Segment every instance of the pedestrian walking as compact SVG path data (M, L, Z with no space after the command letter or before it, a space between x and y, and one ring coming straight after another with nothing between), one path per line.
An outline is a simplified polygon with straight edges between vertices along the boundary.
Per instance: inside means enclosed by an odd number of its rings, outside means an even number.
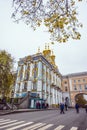
M76 112L79 113L79 104L77 102L75 105Z
M61 103L60 106L60 112L61 114L64 113L62 114L66 113L64 111L64 103Z
M65 110L67 111L68 110L68 106L66 102L65 103Z
M85 108L86 114L87 112L87 105L86 103Z

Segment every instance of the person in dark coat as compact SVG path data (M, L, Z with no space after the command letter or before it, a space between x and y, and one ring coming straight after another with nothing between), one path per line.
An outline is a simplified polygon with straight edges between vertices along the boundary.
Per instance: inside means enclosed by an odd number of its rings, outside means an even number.
M86 114L87 112L87 105L86 103L85 108Z
M77 103L75 104L76 112L79 113L79 104Z
M60 106L60 112L61 114L64 113L62 114L66 113L64 111L64 103L61 103Z
M65 110L67 111L68 110L68 106L66 102L65 103Z

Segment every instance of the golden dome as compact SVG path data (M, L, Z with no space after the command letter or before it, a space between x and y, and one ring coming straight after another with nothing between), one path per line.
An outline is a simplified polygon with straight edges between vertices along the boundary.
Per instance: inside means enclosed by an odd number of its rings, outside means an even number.
M55 64L55 55L54 55L52 50L52 55L50 56L51 60L51 63L54 64Z
M45 50L43 50L43 54L45 57L49 57L51 54L51 50L49 48L49 43L48 46L45 44Z

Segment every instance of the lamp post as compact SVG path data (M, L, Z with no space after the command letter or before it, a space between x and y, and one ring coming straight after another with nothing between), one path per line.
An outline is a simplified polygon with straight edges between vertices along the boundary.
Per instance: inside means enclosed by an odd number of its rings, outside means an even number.
M12 89L11 95L12 103L11 101L12 106L12 110L13 110L14 100L14 91Z

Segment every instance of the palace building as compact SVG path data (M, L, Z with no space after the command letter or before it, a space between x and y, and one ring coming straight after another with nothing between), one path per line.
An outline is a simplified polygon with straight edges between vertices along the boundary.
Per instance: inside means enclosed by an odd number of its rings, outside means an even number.
M31 108L35 108L35 107L37 100L42 101L44 101L50 105L48 106L55 106L61 103L62 102L62 98L61 81L61 77L62 77L55 62L55 56L49 47L50 46L45 46L45 48L41 53L39 48L37 53L33 55L29 55L24 57L25 58L20 58L19 62L18 60L17 76L15 88L14 93L14 97L25 97L28 92L29 92L32 97L32 98L28 100L31 100L29 104L30 104L29 107Z

